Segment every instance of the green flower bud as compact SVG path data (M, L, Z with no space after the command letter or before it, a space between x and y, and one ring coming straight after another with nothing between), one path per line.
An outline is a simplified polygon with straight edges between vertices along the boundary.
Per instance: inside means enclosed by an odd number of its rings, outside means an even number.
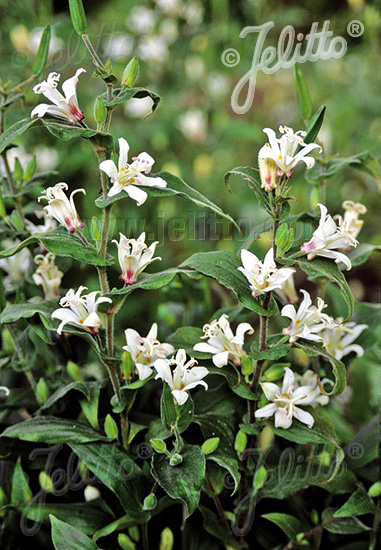
M36 389L36 395L40 404L42 404L46 402L49 396L49 393L48 388L46 382L44 378L40 378L37 384Z
M176 466L182 463L183 461L183 459L181 455L177 453L176 453L171 456L169 463L172 466Z
M122 533L118 535L118 543L120 547L124 550L133 550L137 549L135 544L126 534Z
M157 499L154 493L152 493L145 497L143 504L143 509L147 511L149 510L153 510L157 505Z
M241 430L239 430L236 436L235 441L234 447L237 452L241 453L245 450L247 442L247 435Z
M151 439L150 442L154 450L159 453L162 454L166 453L167 451L166 445L164 441L160 439Z
M174 536L170 528L166 527L167 528L164 528L161 534L160 541L160 545L159 550L173 550L174 544Z
M118 437L118 427L115 421L111 415L107 414L104 425L105 432L108 437L112 439L117 439Z
M67 372L72 380L75 381L84 381L83 375L81 370L79 366L73 362L69 360L67 363L66 368Z
M136 57L133 57L127 65L123 73L122 78L122 86L131 88L134 84L138 76L139 72L139 63Z
M106 118L107 112L107 110L101 97L99 96L98 96L95 103L94 108L94 117L97 123L99 124L104 122Z
M53 482L51 478L45 471L41 471L39 474L39 482L42 489L45 493L54 493L55 489Z
M84 9L83 5L82 0L69 0L69 7L72 23L75 31L80 35L87 34L87 23Z
M204 454L209 454L213 452L218 446L220 441L220 437L213 437L215 438L210 438L206 440L203 444L201 448Z

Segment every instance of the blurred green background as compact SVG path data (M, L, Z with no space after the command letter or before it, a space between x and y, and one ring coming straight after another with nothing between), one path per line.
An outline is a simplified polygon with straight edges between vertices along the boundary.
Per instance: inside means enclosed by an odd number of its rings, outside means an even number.
M148 243L158 239L157 253L163 258L160 269L157 262L153 271L177 265L194 252L221 249L237 250L250 242L250 233L266 219L244 181L232 180L232 194L224 187L223 174L236 166L257 166L258 149L266 142L263 127L278 128L281 123L297 129L305 128L299 112L292 69L281 69L270 76L259 71L253 105L247 113L238 116L231 107L231 95L237 82L251 67L256 37L250 33L246 38L238 37L243 27L275 22L264 44L276 46L282 29L289 24L305 36L315 21L320 29L328 19L334 35L347 39L348 49L342 58L306 62L302 66L310 91L314 112L323 104L328 108L320 137L326 156L337 153L344 158L367 150L380 160L381 128L381 92L380 53L381 1L350 0L330 1L202 0L112 0L105 2L84 0L91 40L104 61L110 55L114 73L120 77L126 64L134 55L138 57L141 70L136 85L148 88L161 96L161 102L153 115L145 118L151 107L146 100L134 100L114 111L111 129L114 138L125 137L130 144L132 157L145 150L155 158L154 172L166 169L178 175L242 223L243 234L239 235L232 227L180 198L150 199L140 208L131 200L119 201L113 211L113 238L121 230L131 238L146 230ZM91 76L93 69L85 47L72 28L67 3L47 0L0 1L1 34L0 38L1 80L15 83L29 77L42 28L50 21L53 32L50 59L40 81L52 71L61 72L61 82L73 75L78 66L88 71L81 75L77 91L87 125L95 127L93 108L97 96L104 91L104 84ZM93 205L100 189L96 158L87 141L58 141L43 128L37 128L22 136L23 146L14 150L25 168L29 155L36 154L41 171L56 170L47 183L66 181L71 189L84 186L88 196L75 196L81 220L89 220L100 211ZM377 180L351 167L328 181L326 202L331 215L342 213L341 202L348 199L364 203L368 209L359 242L376 243L379 232L379 214ZM347 276L358 300L378 301L379 288L377 256L373 255L367 264L353 269ZM311 185L304 180L304 169L298 167L292 179L293 193L298 200L292 203L292 213L311 209ZM64 280L64 288L85 283L92 289L97 288L96 272L74 266ZM14 105L7 116L7 125L27 116L42 97L34 94L31 85L26 92L26 103ZM150 320L157 306L148 301L145 306L133 295L130 304L129 323L144 310ZM220 56L228 48L237 48L241 62L233 68L225 67ZM365 32L359 37L348 36L347 26L353 19L363 22ZM268 248L268 241L261 239L251 249L261 257ZM112 284L118 285L119 268L116 264ZM173 299L176 288L170 287L167 300ZM110 251L116 253L116 246L111 244Z

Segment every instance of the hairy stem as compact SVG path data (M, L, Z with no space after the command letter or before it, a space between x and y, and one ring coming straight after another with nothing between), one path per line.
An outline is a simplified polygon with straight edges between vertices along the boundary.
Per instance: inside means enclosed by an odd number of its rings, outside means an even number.
M82 35L83 42L85 43L85 44L95 65L98 69L103 70L105 69L104 65L98 56L95 50L92 45L90 40L87 34L86 33Z
M20 362L24 367L23 371L28 380L28 381L34 392L36 391L36 382L31 369L27 367L27 362L25 356L21 347L18 340L15 328L12 324L8 324L7 327L9 333L14 347Z

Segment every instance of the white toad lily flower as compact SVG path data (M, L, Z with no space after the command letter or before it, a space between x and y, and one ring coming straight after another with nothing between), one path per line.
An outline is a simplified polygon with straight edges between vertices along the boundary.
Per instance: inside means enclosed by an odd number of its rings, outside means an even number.
M235 336L230 327L227 315L223 314L218 320L214 320L209 324L204 325L203 329L205 334L202 338L209 338L207 343L199 343L195 345L193 349L197 351L214 354L212 360L215 366L220 367L227 365L230 359L236 367L241 364L241 359L246 353L243 349L244 339L245 333L253 334L254 330L249 323L240 323L237 328Z
M174 347L170 344L165 343L161 344L157 338L158 327L156 323L154 323L146 337L141 337L135 329L127 329L125 333L127 345L121 348L129 352L135 364L140 380L143 380L149 377L153 371L153 365L156 360L160 358L163 359L175 351Z
M314 395L313 399L310 403L311 406L315 408L318 405L324 406L328 404L329 400L329 396L323 394L320 389L318 381L318 375L310 369L301 375L295 373L295 386L311 386L314 391ZM327 378L323 378L320 382L321 387L325 387L327 385L333 386L335 383Z
M154 379L161 379L167 383L171 389L171 392L178 405L182 405L188 400L188 391L198 385L202 385L208 390L208 385L202 379L210 372L204 367L192 367L198 362L193 358L186 362L187 357L184 349L180 349L172 359L157 359L154 364L157 374ZM176 365L174 371L171 370L171 365Z
M320 256L332 259L337 263L343 262L349 271L352 266L350 259L343 253L335 249L350 247L356 247L358 242L349 230L348 224L341 219L338 227L333 219L329 214L326 207L319 203L318 205L321 212L321 216L318 228L314 232L312 238L301 246L301 252L307 254L308 260L312 260L315 256Z
M278 178L284 174L288 177L292 176L293 170L298 163L304 162L308 169L313 168L315 161L314 157L306 156L314 149L322 150L318 144L313 143L305 144L303 138L307 133L303 131L298 131L294 132L293 129L285 126L280 126L279 131L284 135L277 140L275 131L269 128L264 128L263 132L268 135L269 143L262 147L259 152L259 157L260 161L267 158L272 159L278 167L277 174ZM269 182L267 191L274 187L274 184ZM299 146L303 147L298 153L296 152Z
M309 413L299 408L297 405L308 405L312 403L315 397L315 391L313 387L308 385L299 387L294 390L295 375L287 366L286 368L282 386L281 388L277 385L273 383L260 383L267 399L273 402L260 408L255 413L255 418L266 418L274 415L274 424L276 428L278 427L286 429L291 426L293 417L305 424L310 428L314 425L314 417Z
M44 233L52 230L57 227L57 223L53 216L44 210L37 211L33 212L38 219L42 219L44 223L40 225L36 225L32 222L30 220L26 220L25 223L26 228L32 236L36 233Z
M84 228L84 223L80 220L76 210L73 197L76 193L80 192L86 195L86 191L83 188L74 190L70 195L70 199L69 200L64 191L68 189L68 185L64 182L60 182L53 187L49 187L46 191L43 191L43 196L39 197L37 201L48 200L48 205L43 208L50 216L52 216L70 232L68 233L74 233L79 228Z
M254 297L257 297L265 293L276 289L280 289L286 280L293 274L295 270L291 268L282 268L278 269L274 261L274 252L272 247L267 253L264 259L263 263L258 259L256 255L245 249L241 250L241 259L243 266L236 269L240 270L245 276L250 284L250 288Z
M137 202L138 206L144 203L148 196L146 192L138 187L140 186L146 186L163 188L167 186L167 182L159 177L148 177L144 175L149 173L155 161L150 155L145 152L141 153L136 157L132 158L132 163L128 164L129 143L123 138L118 139L119 149L118 170L113 160L106 160L100 163L99 168L108 175L113 185L108 192L108 196L110 197L124 191L133 199Z
M295 303L299 301L299 298L296 291L295 287L294 278L294 274L292 274L283 284L280 289L274 289L274 293L284 304L289 303Z
M121 232L119 243L115 240L112 241L118 246L118 258L122 273L120 279L124 280L125 285L131 285L136 281L140 273L151 263L156 260L161 260L161 257L157 257L153 258L158 241L154 242L148 248L145 242L145 231L136 239L127 239Z
M338 324L334 327L323 331L322 335L325 343L324 346L327 351L334 357L339 360L354 351L360 358L364 354L364 350L362 346L353 343L357 338L369 325L363 324L356 325L354 322L342 323L342 317L335 320Z
M326 327L330 329L336 325L334 319L321 311L327 306L321 298L317 298L318 307L312 305L311 297L307 291L301 290L304 296L303 300L300 305L297 312L293 305L288 304L282 308L281 315L290 318L292 322L288 327L283 329L283 334L289 336L290 343L294 343L299 338L303 338L308 340L324 342L323 334L319 335Z
M94 335L98 334L99 330L102 326L97 310L98 305L105 302L112 303L111 299L107 297L96 297L100 292L94 291L85 296L81 296L83 290L88 288L84 286L80 286L76 293L72 288L67 293L59 302L62 307L54 311L51 315L52 319L57 319L62 321L57 329L57 333L61 334L65 325L68 324L82 328Z
M345 225L348 231L355 240L362 229L364 221L358 218L361 214L365 214L367 211L366 207L360 203L355 203L349 200L346 200L341 204L345 211L343 221L340 215L334 216L334 218L338 219L340 224ZM346 252L351 248L345 247Z
M86 71L82 67L76 71L74 76L65 81L62 85L63 95L57 90L57 83L60 79L60 75L54 72L50 73L46 81L44 81L34 86L33 91L37 94L42 94L54 104L52 105L42 103L36 106L31 113L31 117L42 117L47 113L55 116L67 118L69 125L73 125L77 122L81 122L84 117L83 112L79 109L76 91L79 75Z
M54 262L55 260L55 256L52 252L45 255L39 254L34 257L34 261L38 267L33 275L33 279L36 285L41 285L43 288L45 296L45 300L56 300L59 296L59 290L62 278L64 274L58 269Z

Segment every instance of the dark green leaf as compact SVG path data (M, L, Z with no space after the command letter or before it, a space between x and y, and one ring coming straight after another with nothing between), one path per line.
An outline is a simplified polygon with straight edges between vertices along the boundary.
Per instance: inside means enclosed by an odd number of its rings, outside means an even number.
M365 244L360 244L354 249L349 252L348 256L351 261L352 266L356 266L361 265L366 262L375 250L381 250L381 245Z
M230 190L228 183L229 179L232 175L237 175L243 177L253 191L257 199L260 206L264 209L272 216L274 215L271 206L268 193L261 186L259 171L253 168L249 167L240 167L242 166L234 168L225 174L224 179L225 184L228 188Z
M177 422L178 428L180 433L184 432L189 426L192 422L194 417L194 406L193 399L189 396L185 403L176 407L177 417Z
M21 465L21 456L17 460L14 470L12 478L11 499L11 505L18 505L25 504L31 501L33 494L30 488L26 477Z
M193 352L193 348L196 343L200 342L200 339L204 334L203 330L197 327L187 326L189 327L181 327L174 333L170 335L166 338L166 341L171 344L177 349L184 349L187 351L192 351L192 355L196 356Z
M50 515L50 518L52 526L52 538L55 550L98 550L98 548L94 541L92 540L79 530L69 524L57 519L54 515Z
M306 135L304 138L304 142L307 144L314 142L318 134L323 123L326 108L323 104L315 114L314 114L309 123L306 130Z
M281 344L275 347L267 349L261 352L253 350L253 348L250 352L250 356L257 360L276 360L283 357L287 355L289 351L291 346L288 344Z
M300 520L288 514L280 513L268 513L262 515L262 517L272 522L280 528L286 535L289 540L295 541L296 535L303 531L302 524Z
M112 151L114 148L114 143L112 135L107 133L101 132L88 128L83 128L75 125L71 126L69 124L62 122L57 119L44 118L41 119L44 126L48 129L50 133L62 140L68 140L74 138L82 138L89 139L94 146L105 151L108 150Z
M346 535L360 533L364 531L369 531L372 529L361 522L361 521L354 517L349 518L335 518L335 508L327 508L322 512L323 525L324 529L325 529L331 533Z
M166 492L172 498L179 499L185 504L187 511L187 516L191 515L197 507L199 502L202 483L205 475L205 456L200 447L192 445L187 445L181 453L183 460L181 463L175 466L170 466L168 459L165 455L154 454L152 461L151 472L154 478L157 482Z
M203 525L205 530L214 537L218 540L224 543L225 548L233 550L247 549L248 545L243 540L239 541L234 537L230 531L226 531L221 525L221 521L217 518L216 514L204 506L200 506L198 507L203 517Z
M342 394L346 386L346 370L344 364L340 361L336 359L331 355L318 343L310 341L300 339L295 342L295 346L296 346L302 349L310 356L315 356L320 355L327 359L331 364L335 378L335 384L331 391L331 392L325 394L330 396Z
M14 139L18 136L22 134L29 128L37 125L41 125L41 119L37 118L31 119L32 118L27 118L22 120L15 123L6 130L0 135L0 154L7 147L9 146Z
M271 312L267 311L261 307L259 301L252 296L248 282L245 277L238 269L242 264L239 258L233 252L226 251L218 251L202 253L197 253L192 256L181 264L180 267L188 267L202 274L215 279L221 284L234 291L239 301L247 308L261 315L269 316Z
M160 177L167 182L166 188L138 186L142 189L150 196L157 197L169 197L174 195L178 195L194 203L203 208L207 208L235 225L239 230L239 227L230 215L226 214L216 205L196 190L189 186L188 184L178 177L166 171L161 171L160 173L151 175ZM128 197L127 193L121 191L120 193L112 197L108 197L107 199L99 198L94 202L98 207L103 208L117 201Z
M57 302L48 301L33 303L17 304L12 304L6 307L3 311L1 317L1 323L8 323L15 322L22 318L29 318L38 313L43 316L50 321L52 312L58 307Z
M34 75L38 78L42 72L44 68L48 58L49 50L51 35L51 27L48 23L44 29L42 33L38 50L34 61L32 70Z
M1 437L16 438L25 441L41 442L50 444L61 443L83 443L92 441L103 440L107 441L109 439L85 424L74 421L48 416L41 416L13 425L2 432Z
M302 444L310 444L329 443L337 446L337 440L333 425L332 425L328 419L324 418L315 418L315 422L311 429L304 424L294 420L291 427L287 429L271 427L275 434L290 441Z
M219 437L220 441L218 451L218 456L222 456L236 460L237 457L233 447L235 437L236 429L233 415L227 416L227 415L211 413L206 413L202 415L195 415L194 420L200 427L202 434L205 439L213 437Z
M67 442L80 459L99 479L103 483L112 491L116 494L122 507L137 521L142 522L148 520L149 514L143 511L140 502L140 498L144 495L139 495L142 478L141 470L130 457L116 446L110 443L105 443L99 442L84 444L73 444L68 438ZM143 491L148 490L143 487Z
M294 73L297 95L300 112L304 121L310 119L312 112L312 104L310 95L305 77L301 68L299 64L295 62L294 69Z
M153 113L156 109L161 98L156 94L144 88L137 87L135 88L118 88L114 90L114 98L108 102L107 93L103 93L101 97L106 107L115 107L120 104L133 98L141 99L143 98L150 97L153 102L152 109L151 113Z
M109 520L110 516L97 506L89 502L85 502L70 504L62 503L56 504L41 502L37 501L26 506L21 506L15 507L17 511L29 520L40 523L48 523L50 514L55 516L60 520L68 523L83 533L91 536L101 525L105 525Z
M334 514L335 517L349 517L361 515L366 514L373 514L377 513L377 508L368 494L366 490L362 484L360 484L355 492L351 495L346 503L338 510Z
M87 383L80 381L76 381L64 386L62 386L51 395L44 403L40 408L40 411L47 409L50 407L63 397L69 392L73 390L79 391L89 399L90 395L90 385L95 383Z
M129 514L127 514L122 517L109 524L102 528L96 531L93 537L93 540L96 541L101 538L109 535L116 531L120 531L132 526L136 524L136 520Z
M237 460L223 455L218 453L211 454L207 456L207 459L216 463L221 467L225 469L229 472L232 477L234 481L234 489L232 492L232 496L236 492L239 486L241 475L239 469Z
M230 366L225 366L220 368L213 366L208 368L210 374L214 374L219 375L225 377L231 390L242 398L250 400L256 400L258 399L257 395L252 392L242 376L239 379L237 372Z
M37 233L17 245L0 252L0 257L3 258L11 256L15 254L27 246L36 242L39 242L52 253L62 256L67 256L77 260L97 266L110 265L114 264L114 259L109 254L105 259L101 257L93 246L85 246L75 234L70 234L63 227L58 229L44 233Z
M176 407L174 403L174 399L170 388L167 383L163 382L163 387L161 399L160 404L161 417L164 428L170 429L176 422L177 416Z
M335 262L327 258L314 258L313 260L309 260L304 256L299 256L293 259L284 259L286 258L279 259L279 263L286 265L291 265L296 262L302 270L308 275L313 277L317 276L327 278L338 285L341 291L343 297L347 305L348 312L347 313L347 319L352 318L354 307L354 302L353 297L345 277Z

